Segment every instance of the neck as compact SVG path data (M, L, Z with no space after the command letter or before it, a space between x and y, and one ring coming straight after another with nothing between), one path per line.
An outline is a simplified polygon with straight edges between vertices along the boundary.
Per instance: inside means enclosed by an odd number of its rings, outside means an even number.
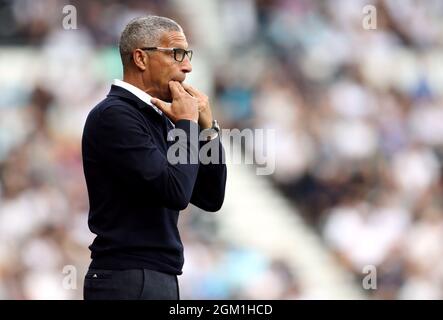
M124 73L123 77L123 81L124 81L136 87L154 97L155 97L155 91L152 85L144 83L142 78L141 75L134 75L133 73L127 72L129 73Z

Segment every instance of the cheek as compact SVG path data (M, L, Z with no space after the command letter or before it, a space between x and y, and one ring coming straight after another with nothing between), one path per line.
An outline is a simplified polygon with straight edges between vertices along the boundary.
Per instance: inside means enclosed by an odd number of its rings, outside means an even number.
M162 60L157 60L153 66L152 79L163 96L170 96L169 81L173 78L176 71L174 67L170 61Z
M152 78L153 82L161 86L163 86L163 85L165 81L167 82L166 78L167 76L167 65L165 65L162 60L157 60L152 62L151 69Z
M169 81L171 81L174 77L174 73L172 69L170 68L166 68L166 67L162 70L161 71L161 81L162 85L164 85L169 92Z

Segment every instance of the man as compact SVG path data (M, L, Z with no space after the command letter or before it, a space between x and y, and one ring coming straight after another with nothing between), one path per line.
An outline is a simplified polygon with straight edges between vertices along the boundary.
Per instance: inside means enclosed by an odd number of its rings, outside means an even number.
M121 35L119 46L123 67L123 81L115 79L108 96L90 112L86 121L82 141L83 164L90 202L89 229L97 235L90 247L92 261L84 281L84 299L179 299L177 275L181 274L184 261L182 244L177 226L179 211L185 209L190 202L203 210L215 212L221 208L224 198L226 178L226 167L223 163L223 150L218 134L219 128L213 119L207 96L185 83L186 74L192 71L191 62L192 55L182 29L175 21L164 17L149 16L135 19L128 24ZM197 161L176 162L168 160L168 149L176 144L189 160L203 145L212 144L210 149L220 151L218 161L207 164ZM181 143L167 138L171 129L180 130L186 135L187 143ZM193 131L207 133L208 139L199 142L192 136Z

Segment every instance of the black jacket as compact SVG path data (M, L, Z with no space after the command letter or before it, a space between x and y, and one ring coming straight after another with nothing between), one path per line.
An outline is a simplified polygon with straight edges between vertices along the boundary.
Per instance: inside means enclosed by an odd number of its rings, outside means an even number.
M103 269L120 269L143 268L174 274L181 274L184 261L183 256L183 247L177 226L179 211L187 207L189 202L206 211L216 211L221 208L224 198L226 179L226 167L224 163L214 164L170 164L166 157L168 148L175 141L167 142L167 133L172 127L166 117L156 112L153 108L125 89L113 85L107 97L91 110L87 118L82 139L83 164L89 198L90 207L88 224L91 231L97 235L90 247L92 260L91 267ZM180 120L174 126L183 130L193 143L183 144L180 148L188 154L196 153L204 144L190 138L190 130L199 130L198 124L188 120ZM219 137L207 143L215 143L219 151L221 161L224 153Z

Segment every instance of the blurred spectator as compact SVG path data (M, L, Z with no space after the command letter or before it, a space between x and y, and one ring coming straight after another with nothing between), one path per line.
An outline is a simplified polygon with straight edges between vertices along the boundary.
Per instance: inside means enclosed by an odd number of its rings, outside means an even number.
M443 34L443 2L439 0L415 1L376 0L372 1L242 0L215 2L216 14L225 31L220 36L220 52L208 52L213 58L210 68L215 95L213 105L225 127L275 129L277 166L272 181L292 202L323 239L325 244L360 285L364 265L375 265L378 273L378 290L367 291L368 297L400 299L443 298L443 252L439 246L443 238L442 166L443 147L443 70L441 62ZM106 94L111 79L120 75L116 44L123 25L134 16L150 13L175 17L203 52L212 48L193 35L190 18L176 1L6 1L0 1L0 53L7 58L0 62L0 93L3 97L0 106L0 298L81 298L80 291L58 290L63 266L70 265L86 267L89 261L88 243L93 239L86 226L88 205L80 160L80 138L82 125L90 108ZM197 211L189 218L188 212L183 215L182 226L186 263L182 278L182 298L202 298L291 299L304 297L296 277L285 264L261 253L238 247L214 236L218 226L210 224ZM60 9L70 2L78 9L79 29L73 33L60 29ZM369 3L377 7L377 30L364 30L362 8ZM31 63L19 57L30 49Z
M107 92L110 79L120 77L120 63L116 46L122 27L133 17L149 13L174 17L186 28L187 21L182 18L177 5L170 1L46 1L38 1L0 1L1 30L0 44L19 48L29 46L34 60L22 74L15 72L13 78L8 78L9 67L6 61L0 65L6 72L0 72L0 91L7 98L0 105L0 240L0 299L82 299L82 278L89 263L89 251L87 247L92 241L94 236L87 227L88 204L80 153L80 136L87 113ZM198 218L188 219L184 212L182 221L183 241L187 242L185 275L179 279L184 283L182 298L265 298L269 282L279 284L272 298L284 297L286 292L293 295L296 290L296 285L286 267L261 253L225 244L213 234L218 226L207 224L199 212L194 212ZM226 102L226 114L242 121L251 116L252 94L251 89L239 90L233 84L232 89L227 86L220 91L220 100ZM79 29L69 33L60 27L60 13L65 4L73 4L77 8ZM66 275L63 271L70 266L76 267L74 290L63 287ZM251 1L239 8L251 11L251 24L255 18L255 3ZM192 32L188 31L188 37L192 41Z

